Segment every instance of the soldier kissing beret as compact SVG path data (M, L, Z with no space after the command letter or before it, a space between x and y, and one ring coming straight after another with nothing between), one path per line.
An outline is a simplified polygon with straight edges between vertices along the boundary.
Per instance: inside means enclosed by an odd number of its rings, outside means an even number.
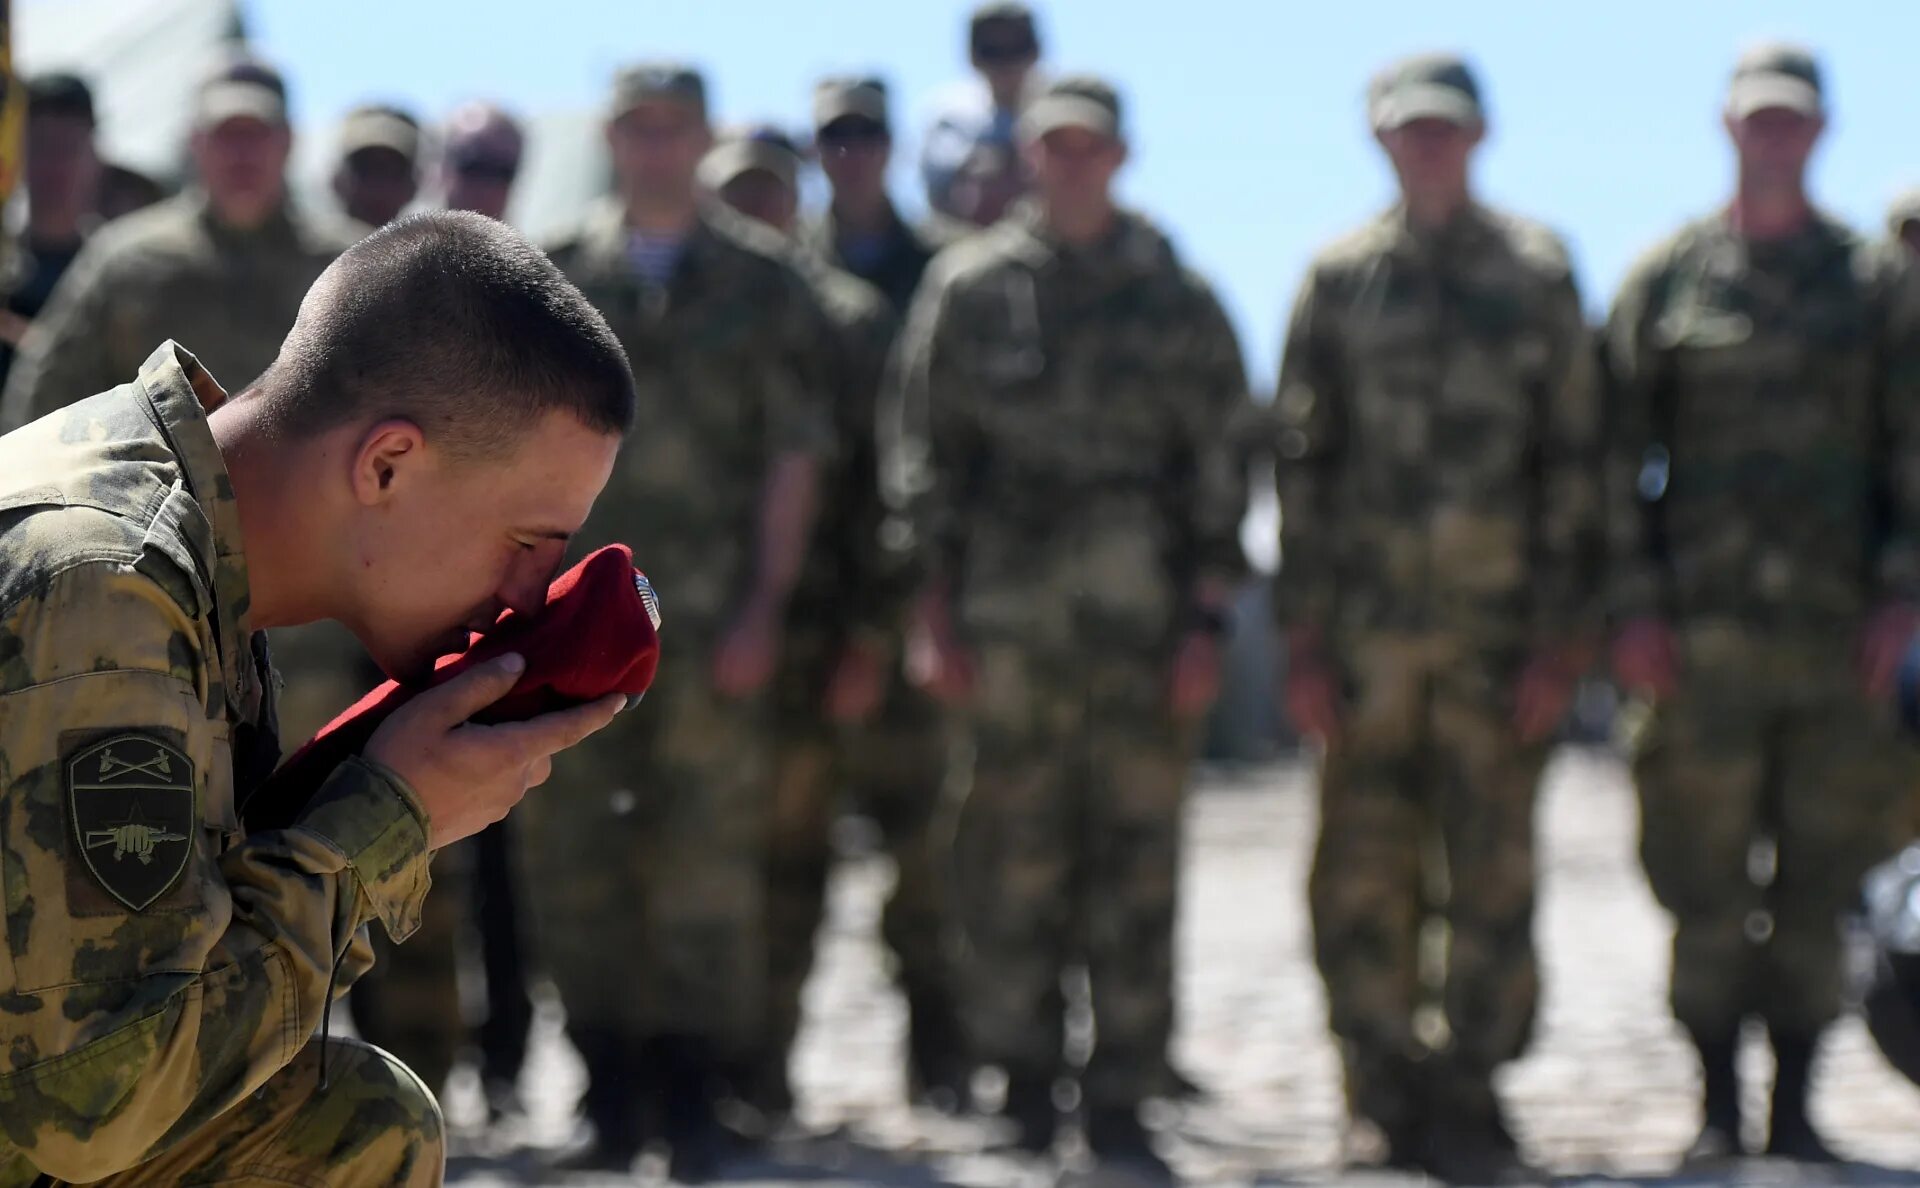
M609 545L593 553L550 585L546 606L536 615L522 616L509 609L489 632L474 635L466 652L441 658L427 684L408 687L391 680L375 688L294 753L241 807L247 831L289 827L334 768L362 750L380 724L423 688L441 684L477 665L512 651L526 659L526 668L510 692L472 719L477 722L517 721L619 692L637 698L648 690L658 665L659 607L654 591L624 545Z

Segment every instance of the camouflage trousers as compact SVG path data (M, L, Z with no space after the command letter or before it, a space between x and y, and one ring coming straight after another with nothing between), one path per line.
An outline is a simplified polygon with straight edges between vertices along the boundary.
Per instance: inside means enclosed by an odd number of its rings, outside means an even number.
M421 1081L396 1060L370 1045L343 1038L313 1041L243 1102L140 1166L91 1183L112 1188L265 1183L316 1188L383 1188L441 1184L444 1172L444 1125L437 1102ZM0 1143L0 1188L22 1188L63 1183L43 1177ZM325 1050L327 1087L321 1089L321 1055Z
M1490 648L1451 636L1382 634L1363 636L1334 649L1348 692L1341 732L1326 751L1320 777L1320 832L1308 888L1316 961L1326 986L1331 1027L1342 1049L1351 1112L1387 1127L1416 1121L1428 1107L1411 1086L1407 1071L1416 1062L1445 1077L1456 1107L1492 1109L1492 1070L1522 1053L1532 1031L1539 979L1531 934L1534 901L1534 808L1547 748L1520 743L1511 724L1519 650ZM1420 1026L1437 1012L1445 1031Z
M1897 731L1891 706L1869 702L1859 690L1849 649L1831 638L1792 639L1733 626L1699 625L1682 630L1680 690L1654 709L1637 744L1633 767L1642 811L1642 856L1654 893L1675 919L1672 1002L1676 1018L1698 1036L1731 1035L1746 1016L1757 1016L1781 1034L1814 1035L1839 1013L1843 985L1840 916L1856 896L1861 874L1904 842L1912 790L1920 781L1920 755Z
M1174 721L1167 707L1168 667L1156 661L1089 654L1047 655L1019 646L993 642L977 650L978 677L970 723L975 743L974 775L959 816L955 874L965 938L963 983L977 1057L1022 1077L1051 1078L1066 1070L1064 976L1077 967L1086 970L1096 1039L1079 1083L1092 1108L1126 1108L1171 1089L1168 1049L1174 1019L1173 950L1182 814L1197 725Z
M767 1057L785 1060L798 1033L803 988L812 966L832 857L831 826L841 808L849 808L873 821L897 874L881 920L882 935L895 958L895 974L914 1015L919 1004L935 999L944 1005L954 993L952 962L955 933L949 883L952 819L948 785L950 733L940 709L902 681L895 685L872 723L842 729L825 720L820 707L824 668L792 671L779 698L772 819L768 840L767 929Z
M765 982L764 902L770 754L767 700L733 701L714 692L706 666L709 649L683 637L662 664L648 697L581 746L558 757L552 782L530 794L516 814L523 823L530 899L538 947L562 999L570 1026L637 1040L674 1034L702 1039L722 1060L745 1060L761 1036Z

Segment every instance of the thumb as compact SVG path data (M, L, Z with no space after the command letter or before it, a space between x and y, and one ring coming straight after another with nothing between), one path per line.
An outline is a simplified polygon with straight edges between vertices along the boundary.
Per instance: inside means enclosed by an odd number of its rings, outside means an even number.
M421 714L443 729L452 729L506 695L513 687L527 666L524 657L517 653L507 653L471 669L420 697Z

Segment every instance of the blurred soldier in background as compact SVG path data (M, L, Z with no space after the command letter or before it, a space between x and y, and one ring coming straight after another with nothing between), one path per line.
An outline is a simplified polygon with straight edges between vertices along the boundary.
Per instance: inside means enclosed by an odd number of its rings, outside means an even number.
M1920 761L1896 731L1889 691L1917 621L1920 559L1920 287L1898 248L1867 242L1809 201L1805 168L1827 122L1823 75L1810 52L1794 45L1761 45L1739 59L1723 113L1738 165L1730 206L1685 227L1640 258L1615 301L1609 332L1609 470L1613 668L1622 687L1653 706L1633 759L1643 818L1642 856L1656 896L1675 918L1672 1005L1703 1062L1705 1122L1690 1159L1738 1157L1742 1132L1735 1056L1744 1020L1764 1021L1777 1062L1767 1153L1817 1163L1833 1159L1807 1113L1816 1042L1841 1008L1840 914L1855 896L1864 870L1904 841Z
M841 340L832 383L838 455L824 474L817 541L791 604L782 669L776 681L777 737L768 891L768 1039L750 1081L757 1104L778 1116L793 1108L787 1069L800 1018L801 994L812 960L831 858L830 828L844 791L878 826L898 872L881 928L893 952L909 1011L908 1076L909 1097L953 1109L967 1101L970 1073L951 988L946 835L939 812L948 754L940 715L925 696L902 688L898 628L904 612L900 565L883 552L875 443L876 400L897 321L879 290L812 257L800 260ZM799 156L790 141L776 132L752 129L711 153L701 168L705 185L733 208L790 236L797 229Z
M1167 1055L1173 1020L1173 934L1184 787L1199 727L1217 688L1224 612L1244 565L1237 534L1246 499L1227 431L1247 401L1239 344L1208 286L1182 267L1168 240L1144 218L1116 208L1111 183L1128 156L1118 94L1103 80L1073 76L1054 83L1027 111L1020 128L1036 183L1036 201L996 227L941 254L914 305L902 345L902 385L883 414L888 485L909 509L926 574L914 666L934 690L967 704L978 753L957 842L958 899L968 942L965 1001L979 1057L1007 1071L1006 1110L1024 1150L1049 1152L1059 1119L1053 1090L1066 1069L1064 974L1084 966L1090 987L1096 1046L1078 1078L1095 1158L1158 1180L1171 1174L1149 1143L1139 1106L1176 1090Z
M447 209L470 210L504 221L524 154L525 136L518 122L505 110L491 103L475 102L456 109L445 125L437 184Z
M640 396L636 433L581 544L624 540L670 595L663 610L674 638L644 713L634 714L556 773L556 795L541 796L527 820L531 896L540 922L539 936L589 1075L584 1107L597 1139L574 1163L624 1170L650 1137L671 1148L670 1173L685 1183L712 1176L727 1151L717 1112L726 1075L752 1063L764 1035L766 869L772 753L770 684L778 666L790 597L806 555L818 493L818 461L831 452L830 379L836 335L777 234L699 198L695 172L711 144L705 81L691 66L653 62L620 72L607 127L619 199L593 211L553 257L604 313L632 356Z
M1920 186L1900 194L1890 207L1888 215L1889 234L1908 251L1920 258Z
M1021 109L1036 86L1036 67L1042 50L1034 14L1027 4L997 0L977 6L969 19L969 57L978 77L952 87L938 99L923 145L921 168L929 205L934 211L981 225L995 220L978 221L957 203L952 185L982 148L998 149L996 160L1017 158L1016 125Z
M373 230L398 217L414 200L418 191L422 132L415 116L400 108L385 104L365 104L350 111L343 121L339 144L339 160L332 180L333 191L345 215L365 230Z
M26 227L13 241L13 251L5 263L9 291L0 320L0 385L11 366L15 350L98 220L97 203L101 166L95 142L96 124L92 93L85 82L72 74L47 74L28 80L24 175L28 204Z
M821 80L814 93L814 137L821 168L831 186L831 202L801 233L802 242L818 257L878 288L897 314L903 314L939 243L902 219L887 190L887 176L893 144L886 83L877 78L837 76Z
M1388 1162L1459 1183L1504 1183L1527 1175L1492 1085L1495 1069L1519 1056L1530 1038L1539 988L1533 944L1534 805L1548 746L1594 645L1599 534L1599 416L1591 341L1563 242L1547 228L1475 201L1470 166L1487 128L1478 81L1460 58L1428 54L1388 66L1370 86L1370 122L1399 182L1400 204L1321 251L1311 266L1290 321L1273 417L1283 556L1275 609L1289 641L1286 701L1295 725L1322 741L1321 830L1309 887L1316 953L1344 1063L1350 1115L1379 1129ZM1422 935L1433 912L1444 916L1449 938L1443 985L1423 985ZM1415 1025L1428 1002L1443 1009L1447 1034L1436 1043Z
M211 73L198 92L191 150L200 188L102 228L86 245L25 337L0 402L0 432L120 383L137 370L155 343L170 338L193 343L208 368L243 389L271 363L308 287L346 243L338 229L312 223L287 197L285 170L292 143L284 81L273 67L238 57Z

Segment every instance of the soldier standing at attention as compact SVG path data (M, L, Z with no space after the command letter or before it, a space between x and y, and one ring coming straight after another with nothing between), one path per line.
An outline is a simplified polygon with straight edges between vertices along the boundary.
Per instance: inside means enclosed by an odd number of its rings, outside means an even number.
M1117 207L1111 185L1128 156L1119 96L1106 81L1078 75L1053 83L1022 118L1021 136L1038 185L1034 202L993 229L956 245L936 259L903 333L903 385L884 414L888 484L909 508L928 583L919 611L919 669L935 690L966 705L978 755L957 841L958 898L968 945L964 1000L979 1058L1007 1071L1007 1108L1023 1148L1045 1154L1056 1138L1055 1080L1077 1074L1094 1156L1156 1179L1169 1175L1138 1117L1143 1101L1176 1091L1167 1052L1174 1019L1173 940L1184 793L1198 728L1216 692L1225 608L1244 567L1238 536L1246 495L1227 430L1248 399L1238 342L1210 287L1182 266L1169 241L1145 219ZM1085 966L1098 1041L1084 1069L1066 1068L1063 973Z
M1920 287L1898 247L1869 243L1810 202L1805 169L1826 124L1823 76L1812 54L1796 45L1764 45L1739 59L1723 113L1737 161L1737 186L1728 207L1685 227L1641 257L1617 296L1609 326L1609 519L1614 672L1622 686L1654 706L1633 758L1643 817L1642 857L1656 896L1675 918L1672 1009L1695 1043L1704 1069L1704 1123L1690 1160L1741 1154L1736 1052L1744 1020L1765 1023L1777 1066L1767 1153L1817 1163L1834 1159L1807 1116L1817 1040L1841 1009L1840 917L1868 867L1903 841L1920 757L1897 732L1889 692L1916 622L1920 555Z
M314 286L280 352L257 383L230 399L193 355L167 341L126 382L0 438L0 827L7 878L0 919L7 957L0 976L0 1188L45 1184L324 1183L436 1186L443 1176L442 1119L432 1096L402 1064L363 1042L312 1037L333 996L366 969L368 925L402 940L416 927L428 885L428 853L498 820L547 775L550 755L612 720L619 697L509 725L464 724L512 687L525 660L508 656L416 697L300 806L270 806L288 828L249 828L252 799L276 764L273 677L261 628L331 617L348 624L388 671L411 681L505 608L531 615L610 471L634 406L629 366L607 326L537 250L506 228L471 215L432 214L394 224L349 251Z
M1479 84L1465 61L1434 54L1394 63L1373 80L1368 103L1374 132L1398 180L1400 203L1317 254L1293 308L1272 415L1283 524L1276 611L1289 640L1286 703L1296 725L1324 745L1320 776L1321 830L1308 889L1316 952L1344 1065L1351 1116L1379 1129L1388 1163L1470 1183L1502 1182L1525 1172L1493 1088L1494 1070L1521 1055L1530 1035L1539 986L1533 944L1535 798L1550 740L1593 644L1599 535L1599 432L1592 345L1564 245L1549 229L1474 200L1470 166L1487 128ZM1421 933L1431 908L1443 912L1451 936L1443 985L1422 986ZM1448 1027L1437 1043L1416 1029L1416 1012L1436 998Z
M606 316L635 362L637 432L586 535L590 544L622 539L650 569L675 573L675 647L667 653L645 716L583 748L559 775L572 794L547 800L526 819L531 891L542 943L589 1076L583 1105L597 1137L575 1163L625 1171L650 1138L670 1147L672 1175L685 1184L712 1176L726 1152L717 1110L728 1074L749 1064L764 1033L767 828L771 811L771 682L779 662L790 596L804 564L816 507L819 461L832 453L831 374L837 335L777 234L699 196L696 173L712 142L703 77L680 63L649 63L620 72L606 130L619 192L555 249L555 260Z

